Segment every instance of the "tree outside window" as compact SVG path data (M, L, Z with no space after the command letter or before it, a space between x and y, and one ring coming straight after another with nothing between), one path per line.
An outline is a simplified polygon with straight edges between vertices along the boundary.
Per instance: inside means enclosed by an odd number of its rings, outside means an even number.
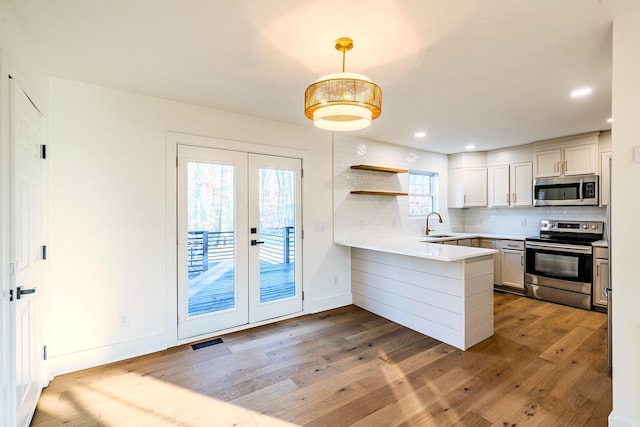
M433 211L437 211L438 173L415 170L409 170L409 217L423 217Z

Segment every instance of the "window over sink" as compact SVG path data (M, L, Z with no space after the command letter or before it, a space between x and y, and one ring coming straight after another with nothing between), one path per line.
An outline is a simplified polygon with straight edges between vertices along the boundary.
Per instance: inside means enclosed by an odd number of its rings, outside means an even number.
M438 205L438 173L418 170L409 170L409 217L424 217L430 212L437 211Z

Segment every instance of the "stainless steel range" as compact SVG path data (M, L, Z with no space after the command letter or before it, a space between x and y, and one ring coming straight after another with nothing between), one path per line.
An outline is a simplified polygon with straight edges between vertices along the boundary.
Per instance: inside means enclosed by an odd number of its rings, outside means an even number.
M539 236L526 238L525 294L530 297L590 310L592 306L593 266L593 255L592 242L603 239L604 222L585 221L541 220Z

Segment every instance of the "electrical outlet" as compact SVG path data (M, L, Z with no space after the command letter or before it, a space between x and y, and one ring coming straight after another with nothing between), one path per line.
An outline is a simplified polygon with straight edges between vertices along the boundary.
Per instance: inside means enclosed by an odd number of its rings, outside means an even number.
M127 312L119 312L118 315L118 326L121 327L128 327L130 323L129 313Z

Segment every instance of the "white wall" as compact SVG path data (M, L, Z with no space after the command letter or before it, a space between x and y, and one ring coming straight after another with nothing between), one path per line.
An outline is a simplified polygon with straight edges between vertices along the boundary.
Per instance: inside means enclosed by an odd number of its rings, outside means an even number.
M267 153L275 147L300 150L303 155L303 227L306 231L303 246L303 287L305 291L304 311L311 312L351 303L348 277L349 261L347 249L332 244L331 175L331 134L314 128L288 125L61 79L52 78L50 139L51 217L50 269L51 275L51 334L49 352L54 373L65 372L157 350L175 344L175 278L167 273L173 260L167 257L165 232L170 215L165 216L168 201L165 192L167 131L206 136L263 146ZM122 311L130 312L130 327L118 327L117 314Z
M357 195L350 194L350 190L408 191L408 174L391 174L350 169L351 165L365 164L404 169L414 169L439 173L439 186L438 209L444 220L441 225L433 217L430 226L439 231L453 231L460 226L451 223L447 210L447 170L448 160L446 155L372 141L345 134L337 134L334 143L334 178L335 188L334 199L335 225L334 236L336 240L347 239L362 233L376 235L388 233L396 233L420 235L424 234L425 224L424 218L416 219L409 219L408 197L404 196L391 197L387 196Z
M640 128L637 123L640 112L640 35L640 12L615 20L613 28L613 65L612 110L614 119L612 133L612 183L611 206L612 240L611 253L613 313L613 410L609 418L610 426L640 426L640 311L638 307L640 300L640 289L638 245L640 241L640 228L638 224L638 193L637 184L640 180L640 164L633 162L633 147L640 145Z
M9 74L25 90L43 113L48 117L48 78L44 68L38 60L38 53L22 30L11 8L5 0L0 0L0 237L0 390L0 426L14 426L15 385L12 379L11 359L15 346L11 341L9 326L10 326L11 305L9 301L9 291L11 284L8 268L11 261L9 250L11 228L10 223L10 162L9 139ZM43 299L47 293L43 285L39 291Z

